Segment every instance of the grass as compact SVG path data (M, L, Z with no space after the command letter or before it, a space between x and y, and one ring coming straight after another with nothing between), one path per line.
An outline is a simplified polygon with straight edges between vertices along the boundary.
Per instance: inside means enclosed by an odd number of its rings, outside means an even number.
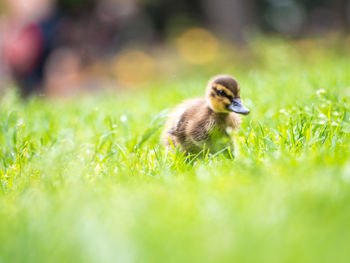
M59 100L36 98L23 102L11 91L5 92L0 100L0 262L270 262L348 262L350 243L350 52L345 44L310 41L293 43L271 39L251 43L248 60L238 56L236 60L224 56L211 65L195 67L186 65L178 77L149 83L147 89L132 92ZM235 136L235 160L218 155L188 159L180 153L167 152L159 143L161 127L167 111L183 99L202 95L208 78L217 73L234 74L241 83L243 98L252 115L243 118L242 128Z

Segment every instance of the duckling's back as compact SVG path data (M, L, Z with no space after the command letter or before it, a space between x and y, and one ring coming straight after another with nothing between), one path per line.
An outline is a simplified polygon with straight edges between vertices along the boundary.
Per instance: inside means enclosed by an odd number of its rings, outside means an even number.
M203 141L207 140L209 130L214 126L211 109L207 105L205 99L193 99L185 102L177 107L170 115L165 127L162 137L164 143L169 146L171 142L176 147L180 144L181 149L190 152L197 152L203 149Z

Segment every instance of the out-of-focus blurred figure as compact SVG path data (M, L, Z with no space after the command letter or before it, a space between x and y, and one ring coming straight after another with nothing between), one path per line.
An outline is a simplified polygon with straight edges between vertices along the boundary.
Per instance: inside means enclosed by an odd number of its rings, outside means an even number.
M7 16L4 20L2 26L1 39L1 49L3 64L16 81L21 88L24 95L40 89L42 82L44 67L45 62L55 41L54 39L59 23L59 18L56 12L54 4L52 0L34 0L29 3L25 0L6 0Z
M54 94L62 94L71 93L82 86L84 70L109 54L114 53L120 44L119 33L123 26L120 22L133 15L136 8L132 1L94 0L33 0L29 3L25 0L6 0L7 15L2 23L0 48L1 52L2 67L12 76L24 95L43 91L44 86L47 92Z

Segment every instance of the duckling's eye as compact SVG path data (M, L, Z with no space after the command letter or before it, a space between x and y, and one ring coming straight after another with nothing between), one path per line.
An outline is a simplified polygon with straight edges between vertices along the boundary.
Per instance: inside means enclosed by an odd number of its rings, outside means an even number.
M225 92L222 90L218 90L218 95L221 96L225 96Z

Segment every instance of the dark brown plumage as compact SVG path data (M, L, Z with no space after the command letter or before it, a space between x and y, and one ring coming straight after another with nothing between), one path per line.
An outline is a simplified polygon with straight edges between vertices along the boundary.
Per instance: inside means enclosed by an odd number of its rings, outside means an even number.
M168 146L172 144L176 147L180 147L180 150L192 153L197 153L206 148L213 153L233 144L226 128L230 127L234 129L238 129L241 121L239 116L235 113L244 114L249 114L249 110L244 107L241 103L240 96L240 88L238 83L233 77L226 75L219 75L210 80L207 87L206 98L188 100L176 107L169 117L162 135L163 143Z

